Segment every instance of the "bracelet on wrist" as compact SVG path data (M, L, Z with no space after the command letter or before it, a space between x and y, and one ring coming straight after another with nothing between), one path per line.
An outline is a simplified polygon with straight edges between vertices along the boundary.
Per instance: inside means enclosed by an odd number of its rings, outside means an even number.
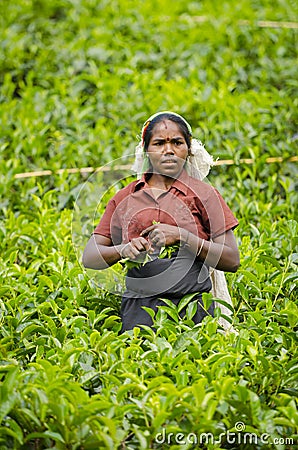
M201 244L199 247L197 252L197 256L199 256L202 250L205 240L203 238Z
M123 251L127 245L126 243L119 251L120 259L125 259L124 254L123 256Z
M187 236L181 247L182 248L188 247L190 246L188 242L189 238L189 234L190 234L188 230L187 232Z

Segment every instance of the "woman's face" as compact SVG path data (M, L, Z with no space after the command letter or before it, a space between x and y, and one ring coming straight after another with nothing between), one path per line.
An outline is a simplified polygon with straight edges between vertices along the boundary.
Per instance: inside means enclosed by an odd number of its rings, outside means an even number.
M169 120L165 120L156 124L152 131L152 134L147 151L152 167L154 173L157 173L169 177L175 178L179 175L183 168L187 157L189 153L189 150L185 139L180 129L178 124Z

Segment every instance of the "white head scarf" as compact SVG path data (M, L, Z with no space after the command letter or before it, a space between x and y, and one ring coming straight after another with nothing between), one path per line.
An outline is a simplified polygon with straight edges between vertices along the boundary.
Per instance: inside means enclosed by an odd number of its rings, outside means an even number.
M137 173L139 179L148 168L148 160L144 148L144 132L151 121L158 116L164 114L170 114L179 117L186 125L190 135L191 135L191 140L190 155L188 156L185 168L187 172L191 177L202 180L208 175L210 168L214 163L213 158L206 150L201 141L192 137L192 130L190 125L183 117L176 113L169 111L162 111L151 116L143 125L141 135L141 140L135 149L135 160L131 170Z

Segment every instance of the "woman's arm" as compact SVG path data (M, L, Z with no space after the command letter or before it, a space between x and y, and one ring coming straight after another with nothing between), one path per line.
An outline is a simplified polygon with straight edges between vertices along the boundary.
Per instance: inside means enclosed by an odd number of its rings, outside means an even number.
M199 258L205 261L210 266L223 271L232 272L236 272L240 265L240 257L238 248L234 234L232 230L228 230L228 231L213 239L213 241L208 241L201 239L200 247L202 245L201 249L199 252Z
M189 249L193 253L197 254L198 257L212 267L224 271L231 272L235 272L238 270L240 263L239 251L233 231L229 230L210 241L204 240L184 230L181 231L182 241Z
M239 252L233 231L229 230L210 241L204 240L184 229L165 224L155 224L144 230L141 234L143 236L148 234L153 244L156 244L157 246L170 245L177 243L184 245L190 252L198 256L201 260L206 262L209 265L217 269L229 272L236 272L240 264Z
M82 262L84 267L88 268L101 270L113 265L121 259L126 258L135 259L142 251L150 251L151 247L148 241L142 237L132 239L131 242L125 244L113 245L111 239L101 235L93 234L88 241L83 253Z

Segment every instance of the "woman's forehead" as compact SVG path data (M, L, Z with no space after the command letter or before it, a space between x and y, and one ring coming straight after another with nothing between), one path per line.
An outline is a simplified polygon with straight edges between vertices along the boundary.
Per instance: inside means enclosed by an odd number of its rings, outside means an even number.
M164 136L170 133L171 134L175 133L175 135L179 135L183 136L183 134L178 124L170 120L165 119L155 125L152 131L152 137L158 135Z

